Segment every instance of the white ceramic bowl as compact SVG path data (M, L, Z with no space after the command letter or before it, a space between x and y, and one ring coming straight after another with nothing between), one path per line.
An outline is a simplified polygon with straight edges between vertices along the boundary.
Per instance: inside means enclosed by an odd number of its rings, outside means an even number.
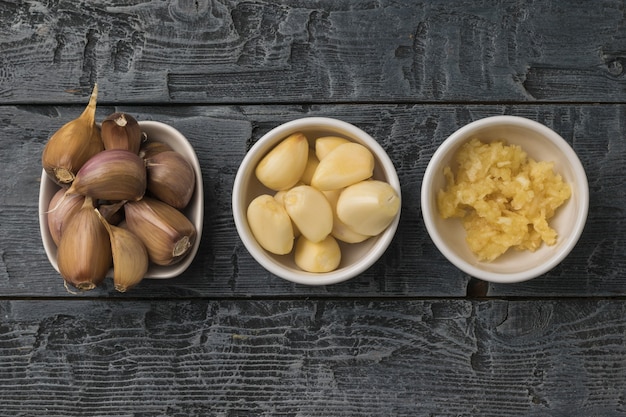
M511 283L525 281L546 273L560 263L575 246L583 230L587 217L589 201L588 183L584 169L575 152L563 138L551 129L537 122L525 118L513 116L494 116L475 121L458 130L445 140L435 152L425 171L421 191L421 200L422 212L426 228L435 245L450 262L469 275L487 281L502 283ZM557 245L551 246L543 245L535 252L510 250L493 262L479 262L465 241L465 232L459 219L442 219L438 212L436 201L437 192L446 186L443 172L444 166L450 166L452 158L461 145L475 136L485 142L502 139L511 144L519 145L532 158L538 161L554 161L554 171L560 174L571 187L572 195L558 210L549 223L558 233Z
M264 250L255 240L248 224L246 214L249 203L257 196L266 193L273 195L274 192L264 187L256 178L254 172L255 168L264 155L287 136L296 132L303 132L310 141L322 136L340 136L364 145L374 154L375 160L374 178L387 182L401 195L400 184L393 164L384 150L373 138L362 130L346 122L331 118L317 117L308 117L291 121L277 127L270 131L257 141L243 159L236 176L233 189L232 202L233 216L237 230L242 241L249 252L264 268L275 275L292 282L309 285L328 285L348 280L365 271L381 257L393 238L399 221L400 211L384 232L361 243L355 244L346 244L339 242L342 254L341 263L336 270L326 273L314 273L306 272L297 267L293 259L293 253L281 256L272 254Z
M189 203L183 212L195 226L197 234L194 244L184 259L174 265L166 266L150 265L145 278L163 279L176 277L186 270L193 260L197 252L201 239L203 223L204 205L203 184L200 166L197 156L193 148L186 138L176 129L164 123L153 121L138 121L142 131L146 133L149 140L163 142L169 145L176 151L183 155L192 166L194 170L196 179L196 188ZM42 171L39 198L39 207L40 229L42 240L46 254L52 266L59 272L57 260L57 248L49 232L46 212L50 201L60 187L51 180L43 169ZM106 275L112 277L112 270Z

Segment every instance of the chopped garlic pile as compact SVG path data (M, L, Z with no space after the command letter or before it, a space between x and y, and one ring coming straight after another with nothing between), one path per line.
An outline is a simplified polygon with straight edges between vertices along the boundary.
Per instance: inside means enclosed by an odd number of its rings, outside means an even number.
M571 196L571 191L560 175L553 173L553 162L535 162L519 146L507 144L503 141L484 143L475 137L460 148L455 156L452 167L444 167L444 173L447 184L444 190L439 191L437 198L439 213L444 218L456 217L462 220L467 233L466 240L472 250L481 261L493 261L510 248L534 251L544 242L549 245L555 245L558 233L547 224L557 209Z

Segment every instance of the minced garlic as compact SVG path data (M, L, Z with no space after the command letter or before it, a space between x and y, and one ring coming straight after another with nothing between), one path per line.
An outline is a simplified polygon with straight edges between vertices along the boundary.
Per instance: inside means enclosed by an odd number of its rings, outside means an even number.
M438 192L437 201L440 214L443 218L459 217L467 233L466 240L471 250L482 261L492 261L511 248L534 251L544 242L549 245L555 245L558 233L548 225L556 210L571 196L571 189L553 169L553 162L537 162L529 158L520 146L507 144L504 140L486 143L474 138L460 148L453 161L453 167L444 167L444 173L447 183L445 189Z

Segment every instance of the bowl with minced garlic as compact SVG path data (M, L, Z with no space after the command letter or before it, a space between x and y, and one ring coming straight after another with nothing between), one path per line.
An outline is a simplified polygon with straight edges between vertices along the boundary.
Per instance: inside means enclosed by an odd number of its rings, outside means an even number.
M557 133L541 123L522 117L503 115L480 119L460 128L445 140L434 153L424 174L421 191L422 214L427 231L439 251L454 265L471 276L487 281L499 283L512 283L526 281L546 273L563 261L578 242L586 222L589 203L588 183L584 168L572 147Z
M366 132L348 122L326 117L306 117L287 122L274 128L260 138L246 154L241 163L234 181L232 197L233 216L236 228L245 247L255 260L269 272L288 281L306 285L328 285L348 280L364 272L382 256L391 242L399 223L401 200L400 184L393 163L379 143Z

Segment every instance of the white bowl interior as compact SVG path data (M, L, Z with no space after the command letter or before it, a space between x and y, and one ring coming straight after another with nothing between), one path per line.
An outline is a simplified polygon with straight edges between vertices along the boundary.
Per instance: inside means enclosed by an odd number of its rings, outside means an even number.
M163 279L177 277L188 268L197 253L201 238L203 225L204 201L203 184L200 166L197 156L193 148L186 138L176 129L164 123L153 121L138 121L141 128L147 135L149 140L162 142L170 145L172 149L184 156L194 169L196 180L196 185L194 193L184 213L196 227L197 235L194 244L184 259L174 265L168 266L150 265L144 278ZM42 171L39 198L39 207L40 229L42 240L46 254L52 266L59 272L57 260L57 248L49 232L46 212L50 201L60 187L51 180L43 169ZM113 273L112 268L106 276L111 277Z
M400 196L400 184L393 164L382 147L369 135L351 124L336 119L319 117L309 117L295 120L276 127L257 141L244 158L237 173L234 185L232 206L235 224L241 239L252 256L267 270L280 277L293 282L311 285L327 285L347 280L366 270L383 254L393 238L399 221L400 212L392 223L382 234L357 244L347 244L339 242L342 255L341 263L336 270L326 273L312 273L301 270L293 261L293 254L283 255L275 255L266 251L256 242L248 225L246 213L249 204L257 195L266 194L274 195L275 191L269 190L259 182L254 174L255 167L265 154L286 137L295 132L303 132L311 142L316 138L324 136L339 136L364 145L371 150L375 158L374 178L388 182Z
M543 125L528 119L512 116L494 116L471 123L460 129L448 138L433 155L425 173L422 186L422 211L427 229L433 241L441 252L458 268L475 277L494 282L519 282L536 277L550 270L563 260L576 244L584 227L588 210L588 183L583 167L573 149L555 132ZM542 245L536 252L510 250L493 262L479 262L476 257L470 250L465 240L466 233L459 219L442 219L438 212L436 201L437 191L445 187L443 168L450 165L458 148L474 136L487 142L504 138L508 143L519 145L533 159L540 161L553 161L555 172L561 174L564 179L572 188L572 196L557 211L549 224L558 232L558 240L555 246Z

